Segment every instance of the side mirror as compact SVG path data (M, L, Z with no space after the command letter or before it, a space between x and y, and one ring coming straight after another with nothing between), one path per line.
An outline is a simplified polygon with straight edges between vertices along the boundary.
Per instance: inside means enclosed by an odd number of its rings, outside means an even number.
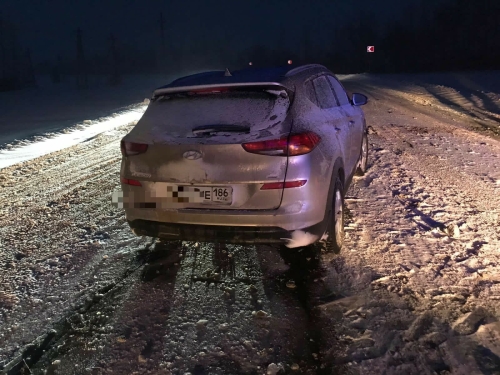
M368 98L364 95L359 93L353 93L352 96L352 104L355 106L359 106L364 105L368 102Z

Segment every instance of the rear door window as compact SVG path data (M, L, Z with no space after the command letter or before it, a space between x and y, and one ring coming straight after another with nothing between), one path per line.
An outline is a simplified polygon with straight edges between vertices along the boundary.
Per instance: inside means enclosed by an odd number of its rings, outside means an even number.
M349 99L344 89L340 83L337 79L331 76L328 76L328 79L334 91L340 106L346 105L350 103Z
M331 87L326 77L325 76L321 76L313 80L314 87L316 94L317 99L319 106L323 109L331 108L337 106L337 102L335 98Z
M319 106L316 96L316 95L312 81L313 80L308 80L310 81L305 82L305 85L306 95L310 101L316 105L317 106Z

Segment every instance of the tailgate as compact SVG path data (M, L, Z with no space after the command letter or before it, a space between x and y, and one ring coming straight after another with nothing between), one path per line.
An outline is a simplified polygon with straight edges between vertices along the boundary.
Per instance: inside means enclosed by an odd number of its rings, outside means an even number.
M287 165L287 157L250 153L243 148L242 143L276 139L288 136L292 124L287 117L290 101L286 89L273 86L254 87L202 88L195 92L166 93L156 96L135 128L125 137L123 141L149 144L147 152L124 158L122 165L122 176L126 178L137 176L152 176L140 180L145 193L161 201L164 208L173 207L219 209L274 209L279 207L282 195L282 188L261 190L264 183L284 182Z

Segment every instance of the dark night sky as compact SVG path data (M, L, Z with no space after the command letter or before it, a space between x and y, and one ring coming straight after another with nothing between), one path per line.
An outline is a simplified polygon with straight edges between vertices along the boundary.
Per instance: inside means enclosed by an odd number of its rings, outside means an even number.
M232 48L242 48L258 43L273 46L285 33L288 46L292 46L303 37L304 30L309 30L314 45L319 47L327 43L333 25L351 22L362 9L374 16L377 24L381 25L402 16L404 7L423 0L355 0L221 0L217 1L201 0L168 1L164 0L135 1L131 0L114 1L108 0L1 0L0 10L3 18L9 20L17 26L18 34L23 45L31 49L34 61L53 60L59 54L70 57L75 55L75 32L78 26L83 29L86 54L104 53L109 45L109 36L112 31L118 38L121 44L136 48L147 48L159 43L159 30L158 21L160 12L164 12L167 33L173 44L182 45L187 49L201 45L227 44Z

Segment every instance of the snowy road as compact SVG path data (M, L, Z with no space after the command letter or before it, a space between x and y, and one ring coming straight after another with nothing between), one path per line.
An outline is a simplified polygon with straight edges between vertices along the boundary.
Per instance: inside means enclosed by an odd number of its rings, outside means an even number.
M373 99L365 111L370 124L371 163L368 173L361 179L356 180L349 193L347 203L353 219L348 228L348 246L340 257L323 256L330 284L335 292L349 296L320 307L327 323L339 337L345 337L348 349L344 358L328 356L333 363L357 361L356 370L362 374L424 374L441 373L464 374L500 373L500 351L498 315L500 304L500 229L500 142L468 130L477 126L475 119L449 109L442 111L432 106L420 104L410 92L399 92L372 86L372 82L354 79L345 82L350 90L365 92Z
M495 109L491 105L473 112L440 105L414 89L405 90L366 76L350 76L343 78L348 90L367 93L371 101L365 108L370 131L371 155L367 175L354 181L347 197L348 219L346 244L342 254L305 254L306 265L297 257L284 254L285 262L274 247L181 243L165 244L131 235L121 211L111 205L111 192L119 187L119 140L134 124L129 124L64 150L0 170L0 362L0 369L7 373L60 374L187 374L279 374L330 374L500 374L500 161L500 142L494 138ZM488 113L480 121L470 113Z

